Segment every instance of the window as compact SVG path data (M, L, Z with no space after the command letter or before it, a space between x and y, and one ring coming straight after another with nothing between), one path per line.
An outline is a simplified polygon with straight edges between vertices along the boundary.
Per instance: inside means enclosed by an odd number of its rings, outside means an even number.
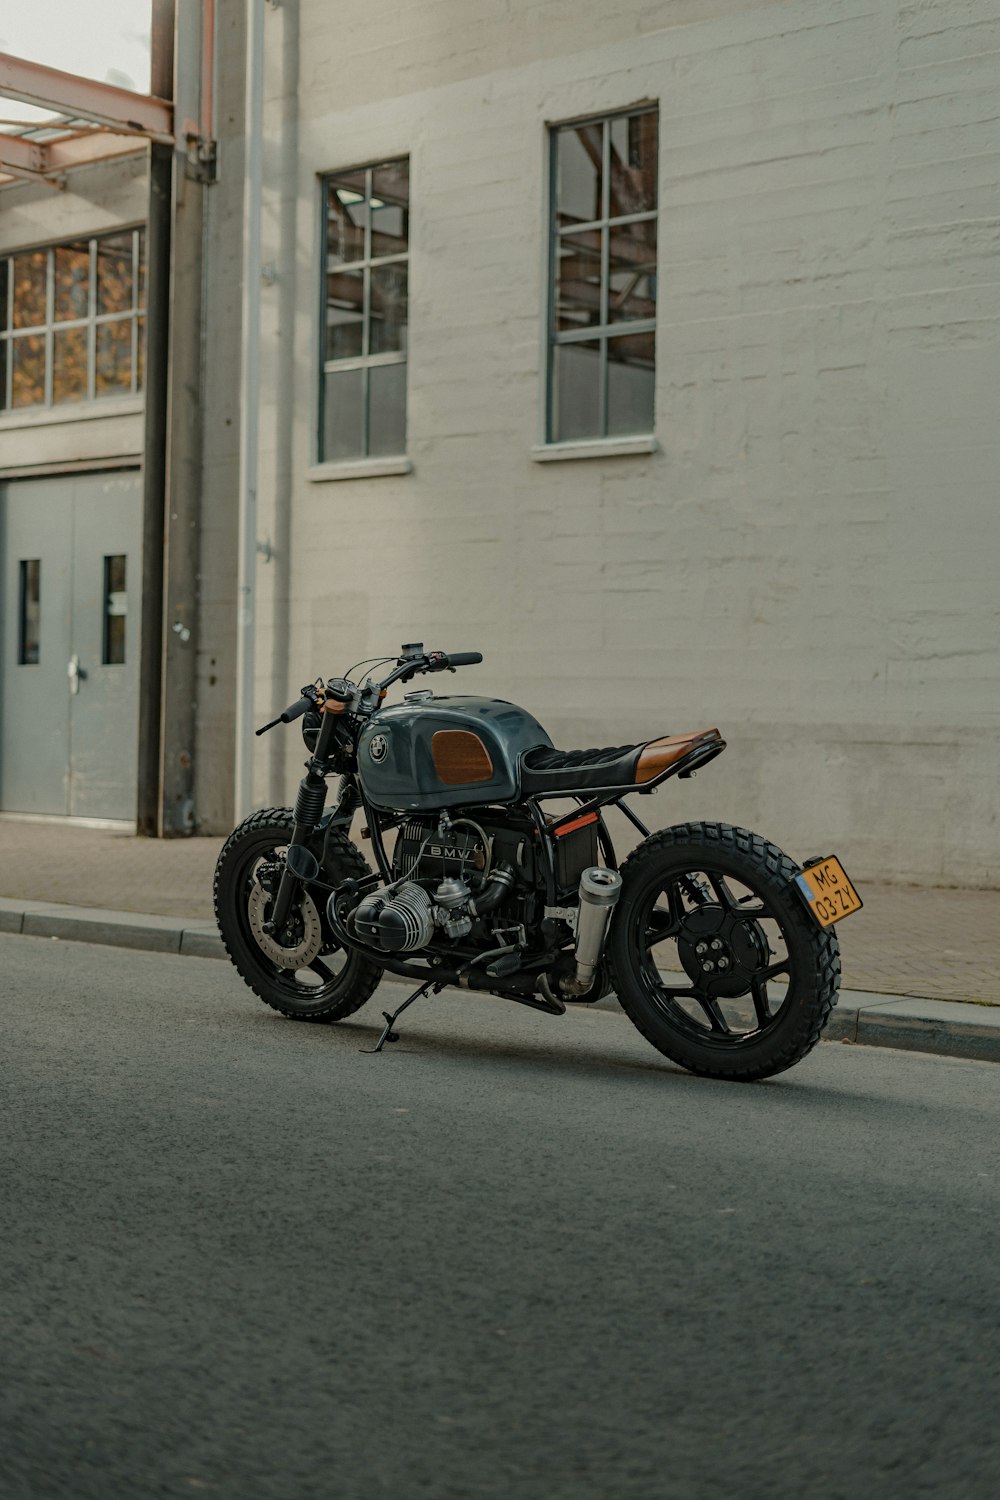
M322 361L319 436L319 459L328 462L366 457L398 456L405 453L408 269L409 163L403 159L337 173L324 180L325 225L324 238Z
M139 228L23 252L0 259L0 412L62 405L109 396L133 394L142 388L142 349L144 330L144 232Z
M126 574L126 557L122 555L104 556L104 580L103 639L102 664L124 664L127 609Z
M20 560L19 569L19 598L18 665L36 665L40 660L40 559Z
M657 216L657 108L647 108L604 118L554 127L551 132L550 306L546 440L552 443L653 432L654 406Z

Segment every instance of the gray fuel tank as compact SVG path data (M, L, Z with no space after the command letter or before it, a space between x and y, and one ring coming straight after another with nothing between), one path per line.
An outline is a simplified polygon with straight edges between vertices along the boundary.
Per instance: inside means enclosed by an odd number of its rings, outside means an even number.
M510 801L518 796L518 762L522 752L537 746L549 746L553 743L537 721L523 709L504 701L471 696L427 696L383 709L372 718L361 733L358 754L359 773L365 793L374 805L384 810L409 811Z

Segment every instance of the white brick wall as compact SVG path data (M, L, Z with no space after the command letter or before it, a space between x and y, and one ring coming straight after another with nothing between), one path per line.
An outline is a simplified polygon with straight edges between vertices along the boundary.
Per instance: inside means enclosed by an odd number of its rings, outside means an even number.
M416 636L434 645L481 648L488 658L461 686L520 699L562 744L615 742L719 722L731 749L706 775L643 805L664 822L714 815L755 825L802 856L835 847L858 875L995 884L1000 878L997 813L1000 646L997 579L1000 368L1000 5L982 0L726 3L394 4L309 2L269 13L267 258L278 266L278 283L266 293L261 534L286 534L285 558L260 567L259 703L262 714L307 678ZM660 106L660 307L655 455L539 466L529 456L539 436L543 343L546 122L649 100ZM407 152L412 164L409 476L310 484L316 402L319 172ZM300 757L262 744L257 773L262 799L291 788Z

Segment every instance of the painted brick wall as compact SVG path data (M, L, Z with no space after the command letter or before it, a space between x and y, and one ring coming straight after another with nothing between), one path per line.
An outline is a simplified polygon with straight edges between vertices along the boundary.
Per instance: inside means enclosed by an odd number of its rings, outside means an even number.
M982 0L754 4L432 3L309 3L269 13L265 252L278 277L265 293L261 532L281 539L280 557L260 567L259 705L262 715L309 677L412 638L487 654L461 686L517 698L541 718L559 745L613 743L719 722L731 746L701 778L644 805L660 823L710 815L754 825L801 856L836 848L859 876L997 885L1000 676L998 461L1000 454L1000 5ZM655 455L536 464L544 351L546 122L648 100L660 106L660 294ZM409 476L311 483L316 402L319 172L408 152L412 159ZM263 743L256 773L261 800L288 794L300 759Z

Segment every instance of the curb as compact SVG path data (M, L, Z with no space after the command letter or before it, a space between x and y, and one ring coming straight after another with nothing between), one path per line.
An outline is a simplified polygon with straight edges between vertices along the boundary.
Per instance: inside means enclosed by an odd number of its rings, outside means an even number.
M842 990L836 1007L824 1031L823 1041L895 1048L1000 1063L1000 1007L916 997ZM213 921L114 911L0 897L0 933L118 946L131 949L202 958L228 959L220 936ZM586 1009L623 1015L617 1000L609 996ZM403 982L387 975L387 982Z

